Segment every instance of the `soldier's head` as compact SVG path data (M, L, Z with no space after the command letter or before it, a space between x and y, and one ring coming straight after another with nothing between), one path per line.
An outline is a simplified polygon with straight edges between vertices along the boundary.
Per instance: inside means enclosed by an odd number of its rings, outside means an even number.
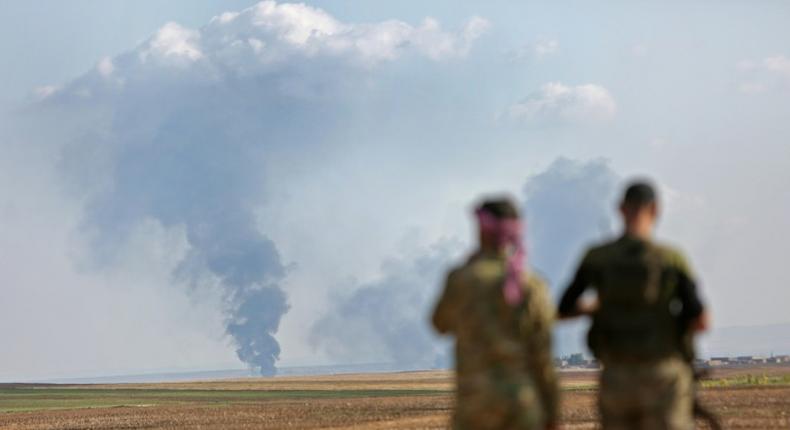
M658 215L658 208L657 197L654 186L646 180L632 181L627 187L620 205L620 211L622 215L627 233L639 236L647 236L651 235Z
M493 250L502 248L506 246L513 235L520 235L520 216L517 207L508 197L486 199L476 207L475 212L479 226L479 238L481 248Z

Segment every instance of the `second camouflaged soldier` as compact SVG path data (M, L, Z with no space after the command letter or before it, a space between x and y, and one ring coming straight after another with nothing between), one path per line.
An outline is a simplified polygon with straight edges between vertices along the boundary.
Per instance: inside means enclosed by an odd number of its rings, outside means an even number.
M460 430L529 429L555 428L557 420L558 391L551 353L551 331L553 320L553 310L544 284L538 277L522 272L524 252L521 243L521 226L516 208L509 200L491 200L481 205L476 212L479 228L480 247L467 262L449 273L444 290L433 315L433 324L440 333L453 335L455 339L457 398L453 427Z
M651 429L685 430L694 428L693 411L694 384L692 369L689 362L687 333L704 330L707 325L707 317L697 293L693 275L684 257L676 249L653 242L652 237L658 210L654 188L647 183L637 182L627 188L620 208L625 226L624 235L614 241L590 249L586 254L572 282L561 299L559 310L561 318L587 314L592 315L592 325L588 335L588 345L602 365L599 405L603 427L607 430L621 429L628 430ZM580 305L580 299L588 287L597 292L597 304L589 306Z

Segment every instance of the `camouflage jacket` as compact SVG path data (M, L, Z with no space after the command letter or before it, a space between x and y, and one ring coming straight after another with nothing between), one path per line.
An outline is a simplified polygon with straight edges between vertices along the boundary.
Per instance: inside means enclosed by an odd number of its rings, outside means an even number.
M554 311L544 282L534 274L524 275L523 284L526 299L516 307L506 304L502 290L505 274L505 261L502 255L477 253L468 262L449 273L444 290L433 315L433 325L441 333L454 335L455 339L457 394L456 428L491 428L490 423L500 418L489 416L495 414L511 415L509 427L520 428L533 428L542 423L553 423L557 421L558 387L552 359L551 338ZM489 415L485 426L471 422L478 416ZM527 425L522 426L514 422L522 422ZM511 418L518 415L522 418Z

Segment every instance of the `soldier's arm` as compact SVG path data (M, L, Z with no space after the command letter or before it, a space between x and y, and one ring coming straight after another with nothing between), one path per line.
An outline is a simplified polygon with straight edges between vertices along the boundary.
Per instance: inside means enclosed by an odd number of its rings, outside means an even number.
M579 300L587 288L592 283L593 273L593 269L588 253L583 259L574 276L573 280L562 295L558 308L558 316L560 319L571 318L590 314L594 311L594 307L585 307L580 305Z
M682 305L682 310L679 317L692 331L704 331L708 329L709 321L708 314L702 301L699 296L697 285L689 265L683 254L677 253L675 265L678 273L678 284L677 295Z
M546 416L547 428L554 428L558 421L559 405L559 386L552 355L552 328L555 317L554 310L545 284L536 279L530 282L532 283L527 301L526 319L527 328L523 334L528 348L530 372L536 383Z
M455 330L459 315L460 299L460 293L459 276L457 271L453 270L448 274L442 294L435 308L432 318L433 325L438 332L442 334L450 333Z

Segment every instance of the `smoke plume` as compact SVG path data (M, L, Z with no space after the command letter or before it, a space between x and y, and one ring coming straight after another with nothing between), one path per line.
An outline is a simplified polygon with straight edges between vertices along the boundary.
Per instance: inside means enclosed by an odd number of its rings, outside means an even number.
M427 320L436 295L441 289L441 279L453 256L463 247L459 244L441 243L410 258L393 259L383 266L381 277L357 287L351 294L336 298L334 305L313 327L311 338L314 345L336 359L347 362L362 359L392 363L403 369L445 366L449 363L448 350L436 338ZM524 187L524 212L527 218L527 241L531 249L529 262L552 283L555 296L564 285L585 246L610 234L614 197L619 179L605 161L580 162L560 157L544 171L529 178ZM566 354L583 350L581 341L582 325L576 323L562 326L558 332L556 345L559 353Z
M258 218L256 210L266 204L266 194L273 180L269 171L300 159L303 152L332 146L332 132L374 68L410 52L433 61L465 55L473 41L486 29L486 21L474 17L459 34L446 33L430 18L418 27L397 21L358 25L342 23L324 11L303 5L265 1L244 11L220 15L198 31L171 22L134 50L99 62L95 69L65 85L43 87L32 110L42 123L56 117L63 123L46 141L58 140L62 159L59 165L69 187L84 202L83 235L89 239L92 264L96 269L123 263L118 249L133 236L136 226L152 222L182 234L187 250L172 274L174 282L198 287L209 284L222 290L228 332L240 359L266 376L273 374L281 350L274 336L289 305L282 287L287 271L274 242L267 237L265 221ZM40 129L56 127L51 122Z
M619 178L606 162L601 160L584 162L561 158L553 163L543 172L529 178L524 187L524 211L528 221L527 240L530 250L530 263L550 281L555 298L562 292L586 247L609 236L613 231L612 218ZM558 353L565 354L583 351L581 334L584 326L579 323L562 324L557 333L555 345Z
M414 256L389 260L383 265L381 277L358 286L351 294L337 298L326 314L316 322L312 329L311 340L315 347L325 351L334 358L346 362L358 362L362 359L371 362L394 364L400 369L412 369L444 367L449 363L447 344L439 340L428 323L431 309L437 294L441 289L443 276L451 259L461 247L458 243L444 241L420 251Z

